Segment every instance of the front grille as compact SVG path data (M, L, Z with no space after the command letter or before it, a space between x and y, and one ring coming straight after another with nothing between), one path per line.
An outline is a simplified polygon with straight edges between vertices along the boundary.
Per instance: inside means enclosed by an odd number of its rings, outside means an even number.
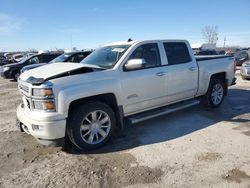
M18 82L18 87L20 91L23 96L23 101L24 107L30 109L32 108L31 103L31 95L30 93L31 87L29 87L29 84L20 80Z
M30 96L29 84L25 82L19 80L18 83L18 87L21 93L25 95L26 96Z
M19 86L20 90L21 90L27 93L29 92L29 88L30 87L26 86L20 84Z

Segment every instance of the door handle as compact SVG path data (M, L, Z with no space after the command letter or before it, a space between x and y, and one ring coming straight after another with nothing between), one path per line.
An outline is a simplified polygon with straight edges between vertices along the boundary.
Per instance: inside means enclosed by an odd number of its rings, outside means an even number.
M195 71L196 69L196 67L190 67L189 70L191 71Z
M162 76L166 75L166 72L159 72L155 74L158 76Z

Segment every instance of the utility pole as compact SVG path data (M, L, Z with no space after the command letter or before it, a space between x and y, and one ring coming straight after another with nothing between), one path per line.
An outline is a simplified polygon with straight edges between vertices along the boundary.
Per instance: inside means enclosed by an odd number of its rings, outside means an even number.
M226 40L226 36L224 36L224 42L223 47L225 50Z
M72 52L72 32L70 35L70 48Z

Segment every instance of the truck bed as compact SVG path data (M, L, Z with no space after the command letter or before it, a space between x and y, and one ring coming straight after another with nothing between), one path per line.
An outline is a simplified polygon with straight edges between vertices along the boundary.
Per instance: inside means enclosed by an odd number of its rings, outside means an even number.
M195 57L197 62L198 61L202 61L216 59L227 58L232 57L234 56L226 55L211 55L213 56L209 55L210 56L206 55L208 56L199 55L201 56L197 55Z
M210 80L210 75L213 75L219 72L220 73L225 74L227 80L227 84L230 85L231 85L232 82L234 77L234 57L232 56L218 55L214 55L216 56L195 56L199 69L199 86L197 94L197 96L200 96L205 94L207 90Z

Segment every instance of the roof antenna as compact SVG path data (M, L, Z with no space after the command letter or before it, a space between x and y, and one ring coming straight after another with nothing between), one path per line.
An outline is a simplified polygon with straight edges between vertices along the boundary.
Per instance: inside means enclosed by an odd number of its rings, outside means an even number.
M130 37L127 42L132 42L133 41Z

